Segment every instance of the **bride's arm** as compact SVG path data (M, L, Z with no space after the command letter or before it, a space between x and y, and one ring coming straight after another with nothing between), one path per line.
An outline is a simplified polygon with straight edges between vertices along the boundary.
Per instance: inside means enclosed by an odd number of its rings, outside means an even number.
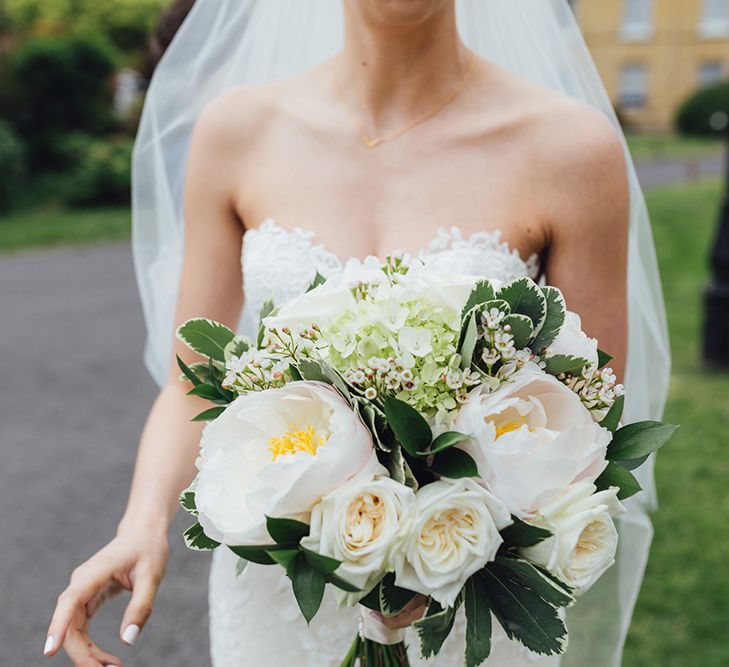
M172 368L166 384L153 405L142 434L128 503L113 540L74 571L69 585L59 598L48 632L46 655L55 655L63 645L74 664L91 667L122 664L122 660L98 648L87 635L89 620L103 600L122 589L132 590L132 596L122 618L119 636L127 643L132 643L150 615L155 595L166 566L168 528L177 508L179 494L192 480L202 425L189 420L208 405L201 399L188 396L176 365L172 362ZM204 113L195 130L188 163L185 196L185 255L176 318L178 324L193 316L204 316L236 327L242 303L242 284L240 260L242 226L233 209L231 195L237 168L223 112L219 103ZM196 356L176 340L173 351L191 363Z

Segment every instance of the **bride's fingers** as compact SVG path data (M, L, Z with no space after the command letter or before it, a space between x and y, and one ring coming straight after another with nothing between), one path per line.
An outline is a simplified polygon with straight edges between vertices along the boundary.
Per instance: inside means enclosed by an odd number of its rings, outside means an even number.
M161 579L161 575L148 571L142 571L135 576L131 599L125 611L120 629L121 640L130 646L134 643L151 614L157 589Z
M79 667L123 667L123 662L117 657L104 651L95 644L89 637L84 628L72 627L68 630L64 647L73 664Z

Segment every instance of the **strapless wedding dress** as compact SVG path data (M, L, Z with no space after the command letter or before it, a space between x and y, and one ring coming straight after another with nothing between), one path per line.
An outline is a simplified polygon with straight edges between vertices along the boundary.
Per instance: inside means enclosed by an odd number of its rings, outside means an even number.
M356 608L337 609L329 590L317 615L308 628L302 617L282 568L249 564L240 576L235 576L237 557L225 547L214 551L211 569L209 595L211 651L214 667L337 667L347 652L358 626L359 613ZM327 278L342 269L342 259L314 240L312 233L299 229L287 230L268 219L261 227L246 232L242 252L245 300L244 333L254 332L256 315L267 298L281 303L305 291L317 272ZM500 232L478 232L465 239L456 227L449 231L441 230L419 253L420 259L436 271L477 275L504 281L526 275L535 278L539 270L537 258L524 259L500 239ZM489 667L558 667L559 658L540 658L509 639L495 622L493 652L485 664ZM420 659L417 637L413 631L408 631L409 658L414 666L453 667L463 664L465 619L462 609L452 633L437 658L426 661Z

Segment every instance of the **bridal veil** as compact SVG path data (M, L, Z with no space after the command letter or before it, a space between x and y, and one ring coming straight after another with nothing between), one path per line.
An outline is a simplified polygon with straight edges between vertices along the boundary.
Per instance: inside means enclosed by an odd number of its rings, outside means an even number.
M152 376L161 386L167 375L171 357L176 299L183 253L183 187L187 153L195 119L210 100L231 86L261 84L294 75L335 54L343 46L342 0L198 0L160 63L149 88L133 158L133 249L136 272L147 328L145 362ZM602 111L623 135L607 94L566 0L456 0L459 30L464 43L482 57L545 86L583 100ZM616 565L568 613L570 644L561 667L617 667L621 661L622 649L647 559L653 531L647 512L656 506L652 458L637 471L644 490L628 502L630 511L618 520L621 538ZM626 374L626 422L661 418L670 374L670 353L660 281L646 206L627 147L625 151L630 184L630 216L628 281L629 317L628 364Z

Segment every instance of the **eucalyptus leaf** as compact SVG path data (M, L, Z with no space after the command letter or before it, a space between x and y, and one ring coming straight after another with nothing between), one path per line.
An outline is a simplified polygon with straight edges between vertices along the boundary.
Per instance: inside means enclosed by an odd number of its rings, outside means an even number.
M225 358L224 350L227 344L237 335L226 326L216 321L204 318L194 318L183 323L177 330L177 337L189 347L203 356L223 362Z
M609 461L605 469L596 480L595 484L598 490L604 490L610 487L619 487L618 499L622 500L626 499L636 494L641 490L641 486L633 474L624 467L613 461Z
M677 427L671 424L655 421L643 421L630 424L621 428L615 433L612 442L608 445L607 456L608 460L627 460L640 458L656 451L665 445L675 433Z
M193 550L202 551L213 550L220 546L220 543L210 538L205 534L202 526L198 522L184 532L184 540L187 547Z
M492 627L491 612L488 600L488 592L480 577L472 576L466 583L464 589L464 604L466 617L465 652L465 667L477 667L483 664L491 653L491 643Z
M425 418L414 408L403 401L389 395L384 398L384 409L386 417L392 431L405 450L414 457L426 451L432 440L432 432Z
M533 352L537 352L549 346L556 338L560 330L564 323L566 315L566 305L562 292L557 288L550 286L540 288L546 300L546 315L543 324L536 334L531 346Z

